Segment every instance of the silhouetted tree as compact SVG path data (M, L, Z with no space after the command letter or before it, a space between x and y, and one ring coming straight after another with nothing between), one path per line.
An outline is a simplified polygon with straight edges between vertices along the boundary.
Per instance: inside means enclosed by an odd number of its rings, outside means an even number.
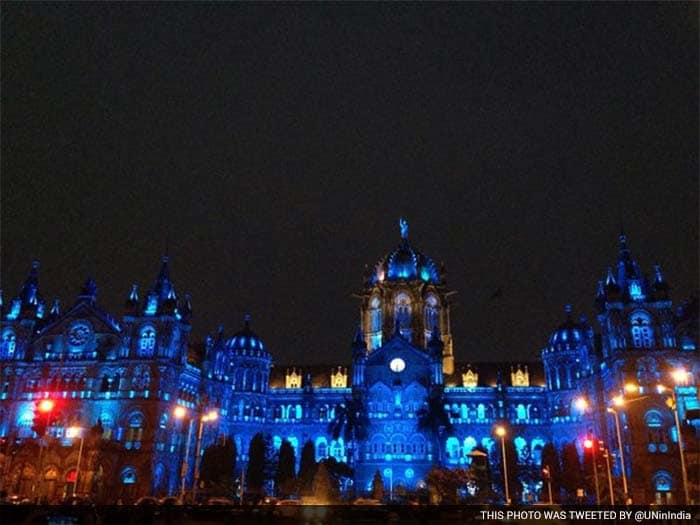
M319 465L313 481L313 493L318 503L324 504L333 502L337 500L338 492L338 487L329 472L325 461L321 461Z
M315 451L313 441L307 440L302 449L299 472L300 490L302 494L307 495L311 494L313 481L317 467L315 459Z
M372 498L377 500L381 500L383 498L384 490L383 480L379 470L376 470L372 482Z
M249 460L246 473L246 483L247 489L251 492L261 492L264 484L265 478L266 443L262 433L257 433L252 437L249 447Z
M564 445L562 449L561 459L562 465L561 485L566 490L570 497L574 497L578 488L583 488L582 480L581 465L576 445L572 442Z
M294 449L288 440L284 440L281 445L279 455L277 470L275 474L275 482L280 493L286 495L290 494L293 490L289 491L294 485L294 481L296 480L295 471L295 456Z
M223 439L218 443L206 448L203 455L200 466L200 478L209 494L214 495L233 496L233 475L236 465L236 456L237 454L235 442L231 437L227 439Z
M551 485L553 497L554 501L558 501L560 496L560 490L562 483L562 476L560 460L558 452L553 443L549 442L542 448L542 468L547 467L550 474L549 478ZM547 491L546 479L542 490ZM547 494L545 498L549 498Z

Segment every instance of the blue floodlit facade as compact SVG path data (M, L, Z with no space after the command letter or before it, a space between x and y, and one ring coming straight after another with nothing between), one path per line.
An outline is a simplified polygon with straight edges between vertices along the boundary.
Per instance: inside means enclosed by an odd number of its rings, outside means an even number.
M613 417L605 410L630 382L640 385L640 397L619 411L630 493L636 502L679 502L682 498L675 417L655 385L669 381L669 370L682 367L691 373L676 389L681 422L696 444L699 427L697 381L699 377L697 300L674 308L669 296L669 286L658 265L651 280L643 276L621 234L618 262L599 283L595 300L597 325L575 317L568 307L541 353L540 363L473 363L455 359L450 318L451 291L443 268L411 246L407 224L402 220L400 244L366 272L357 335L348 345L348 362L326 365L273 365L273 355L245 318L243 328L230 337L222 329L199 345L190 340L192 308L189 296L176 293L166 257L151 289L142 296L133 284L119 321L98 306L95 282L86 281L74 305L62 312L57 300L48 308L40 292L36 262L17 296L2 305L0 360L0 436L7 438L2 467L3 488L11 493L30 494L38 474L44 479L41 489L50 499L71 488L79 447L65 435L67 427L100 425L100 447L85 447L78 492L96 492L107 498L178 494L188 422L172 417L176 405L187 407L191 415L215 408L220 414L218 421L203 426L202 449L222 435L236 439L239 469L246 464L250 440L258 431L269 435L276 448L287 439L296 450L297 466L303 444L312 441L318 461L330 455L344 462L354 458L356 490L368 490L376 470L383 474L385 486L419 489L432 465L468 466L476 449L487 452L497 491L501 474L500 449L494 426L504 424L517 455L518 500L536 501L542 492L541 465L543 446L551 442L559 449L574 441L581 452L581 438L589 433L606 441L614 455L612 469L618 484L621 471ZM332 439L328 429L338 407L354 396L363 402L370 424L368 438L356 444ZM47 432L60 446L50 447L39 463L36 437L31 428L37 399L55 398L58 416ZM419 429L419 416L431 395L439 396L454 430L443 434ZM685 453L690 468L698 468L698 451L691 444ZM584 396L594 408L581 410L574 401ZM188 479L191 483L194 447L191 443Z

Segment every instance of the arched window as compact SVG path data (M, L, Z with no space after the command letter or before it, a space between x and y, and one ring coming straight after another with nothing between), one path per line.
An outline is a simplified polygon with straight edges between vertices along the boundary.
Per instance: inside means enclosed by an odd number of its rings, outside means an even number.
M635 348L649 348L654 346L654 339L653 330L650 317L646 312L640 311L632 313L631 320L631 331L632 343Z
M527 412L525 406L522 404L518 404L516 408L517 419L520 420L526 420L527 418Z
M128 419L128 426L125 444L125 448L128 450L139 450L141 447L141 443L143 436L144 415L140 413L135 413Z
M411 301L409 296L405 293L401 293L396 296L395 303L395 323L400 329L401 335L408 339L410 342L411 336Z
M139 357L151 357L154 353L155 346L156 340L156 334L155 330L152 326L148 325L141 328L139 339Z
M0 359L12 359L14 355L16 347L16 336L13 330L7 329L2 334L2 339L0 343Z
M486 409L484 405L480 403L480 404L477 405L477 418L478 420L482 420L486 419Z
M381 302L379 298L375 296L370 301L369 319L370 331L370 339L371 351L382 346L382 317Z
M327 444L325 441L321 441L317 443L316 459L319 461L326 458L327 456Z
M438 302L435 296L431 295L427 297L424 309L424 325L426 336L426 341L429 341L433 330L437 326L439 331L439 313Z

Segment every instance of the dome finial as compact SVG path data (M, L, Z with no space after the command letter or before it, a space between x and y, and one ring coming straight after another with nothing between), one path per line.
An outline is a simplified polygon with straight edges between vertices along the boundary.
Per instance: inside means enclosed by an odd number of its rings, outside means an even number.
M400 217L399 223L400 227L401 238L405 240L406 239L408 238L408 224L407 220L403 217Z

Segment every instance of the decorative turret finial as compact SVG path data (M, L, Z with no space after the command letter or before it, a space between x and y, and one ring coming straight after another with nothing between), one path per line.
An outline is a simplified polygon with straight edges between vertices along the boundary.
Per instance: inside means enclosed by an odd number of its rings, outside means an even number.
M401 217L399 221L401 236L404 240L408 238L408 224L407 220L403 217Z
M660 265L656 264L654 265L655 283L661 283L665 280L664 279L662 274Z
M0 289L0 309L2 309L3 305L3 298L2 289Z
M566 304L564 308L565 312L569 315L571 314L572 308L570 304Z
M138 294L138 285L136 284L132 284L132 287L129 296L129 300L137 304L139 299Z
M358 343L363 345L365 344L365 340L363 332L361 328L361 325L358 325L358 326L355 337L353 343Z
M603 282L604 281L600 280L598 282L597 292L596 296L599 298L604 297L605 295L604 289L603 286Z
M55 298L50 311L50 315L57 317L60 315L60 302L58 298Z
M250 313L245 313L244 316L244 325L246 329L249 329L250 327L251 315Z
M615 285L616 281L612 271L612 267L608 267L605 283L606 286Z

